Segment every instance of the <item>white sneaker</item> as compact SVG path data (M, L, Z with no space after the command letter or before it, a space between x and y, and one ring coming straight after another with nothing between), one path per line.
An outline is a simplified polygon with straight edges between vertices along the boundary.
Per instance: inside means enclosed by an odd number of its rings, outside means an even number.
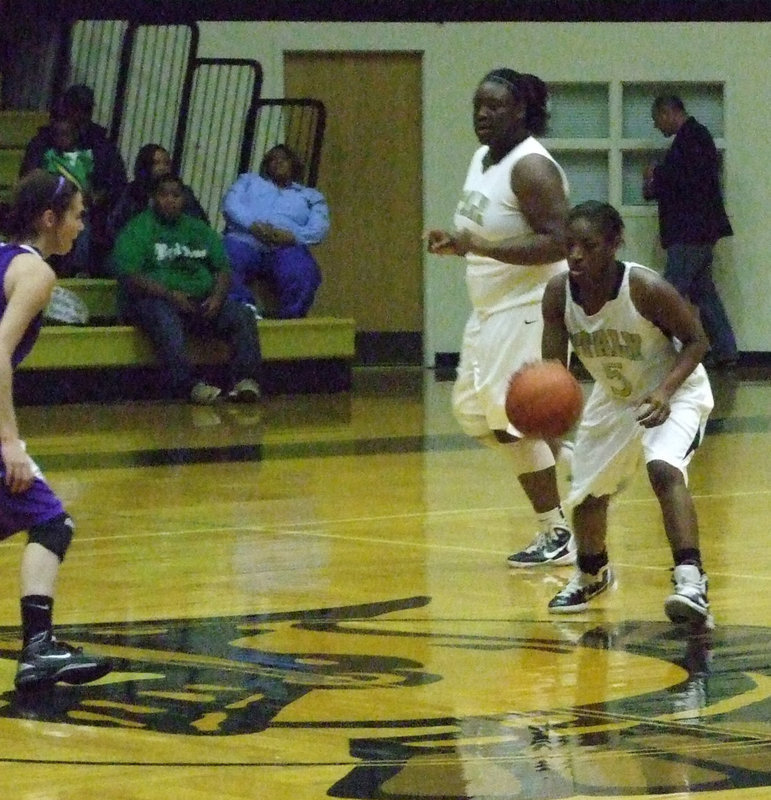
M672 581L674 588L674 592L666 598L664 605L665 612L670 620L676 624L705 625L712 628L713 622L709 609L707 594L708 578L697 565L683 564L673 568Z
M200 405L213 405L219 398L221 391L218 387L200 381L193 386L190 395L191 402Z
M586 573L577 568L573 576L563 589L555 595L548 605L548 611L552 613L573 613L585 610L589 600L611 587L614 583L614 576L609 564L600 569L597 574Z
M237 382L233 388L228 394L228 399L234 402L247 403L255 403L259 400L261 393L258 383L254 380L249 378L245 378Z
M567 524L556 525L549 530L538 534L530 545L523 550L508 556L507 561L510 567L527 567L543 565L566 565L576 563L576 547L574 538L571 530Z

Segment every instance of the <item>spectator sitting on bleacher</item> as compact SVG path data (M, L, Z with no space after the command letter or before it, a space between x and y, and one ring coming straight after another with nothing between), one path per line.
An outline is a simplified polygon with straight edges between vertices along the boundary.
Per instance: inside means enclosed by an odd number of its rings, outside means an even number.
M90 205L91 180L94 166L92 151L81 149L78 144L77 129L71 120L64 118L55 118L50 122L51 146L43 154L42 167L50 174L63 176L79 189L82 195L86 206ZM61 277L87 273L91 261L90 226L87 216L82 229L69 253L63 256L52 256L51 263Z
M158 177L172 172L172 161L169 152L159 144L149 143L142 146L138 152L134 166L134 180L125 187L109 214L107 221L108 235L113 243L120 231L131 218L147 208L153 181ZM190 187L184 185L183 190L184 201L183 213L209 223L207 215Z
M81 149L78 145L77 129L72 121L65 118L52 119L50 125L52 146L43 153L43 168L48 172L55 175L62 175L77 187L83 195L88 196L94 167L93 154L90 150Z
M241 402L256 402L260 394L258 382L261 360L257 328L253 317L244 305L228 298L231 276L221 237L207 224L183 213L183 182L172 173L157 177L152 189L150 206L130 220L118 236L111 259L120 287L119 303L121 315L144 331L153 344L173 394L207 406L217 401L221 393L219 388L196 378L186 350L186 334L192 332L225 340L231 347L229 399Z
M94 102L94 92L86 85L78 84L69 87L54 105L52 116L54 120L67 119L74 125L77 132L77 150L90 152L93 160L90 202L88 208L88 218L90 234L90 250L87 264L68 265L63 259L56 269L62 274L85 273L94 277L103 275L103 261L107 251L106 226L107 214L127 183L126 172L122 157L114 144L109 139L105 128L92 121ZM53 123L40 128L27 146L20 170L20 177L35 168L45 168L45 153L55 146Z
M255 298L247 284L256 279L266 279L277 297L278 305L276 316L280 318L301 318L307 315L321 281L321 272L308 247L322 241L329 231L329 214L326 200L320 192L297 182L303 170L300 161L290 148L280 144L268 151L261 162L259 174L247 173L241 175L225 195L223 209L226 225L224 241L233 272L233 286L231 297L250 306L256 314Z

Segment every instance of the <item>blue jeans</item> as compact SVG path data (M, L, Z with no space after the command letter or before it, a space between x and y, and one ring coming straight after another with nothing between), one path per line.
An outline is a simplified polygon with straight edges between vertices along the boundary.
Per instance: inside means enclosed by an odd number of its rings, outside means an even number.
M165 373L170 390L177 396L187 397L197 380L194 369L187 352L187 333L194 333L223 340L229 344L232 354L228 366L231 385L245 378L259 380L261 357L257 328L253 316L242 304L228 298L224 302L217 316L211 320L207 320L201 315L186 315L164 298L130 294L125 314L127 318L141 328L150 339Z
M667 248L667 263L664 276L678 291L681 295L694 304L699 310L701 321L710 343L712 357L718 362L737 359L738 350L734 333L712 277L711 268L713 261L713 247L708 244L674 244Z
M308 247L304 245L269 248L256 242L252 245L238 238L225 234L224 245L230 262L232 273L232 288L230 297L243 303L254 304L255 300L247 284L257 278L268 280L277 295L278 305L277 316L284 319L301 318L306 316L312 304L317 290L321 283L321 272Z

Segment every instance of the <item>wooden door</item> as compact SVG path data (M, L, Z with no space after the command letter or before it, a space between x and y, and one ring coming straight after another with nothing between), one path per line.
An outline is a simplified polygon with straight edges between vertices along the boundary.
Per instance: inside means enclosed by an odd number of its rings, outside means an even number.
M313 313L354 317L359 331L392 332L423 332L421 108L421 55L416 53L356 53L304 52L285 55L285 96L322 99L327 111L327 123L321 159L318 187L329 200L332 224L328 239L315 251L325 277Z

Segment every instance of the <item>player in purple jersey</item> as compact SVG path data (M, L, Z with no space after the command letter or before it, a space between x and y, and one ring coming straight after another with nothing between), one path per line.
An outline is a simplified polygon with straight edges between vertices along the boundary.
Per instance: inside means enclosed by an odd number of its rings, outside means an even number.
M76 187L63 178L35 169L19 182L8 217L2 226L10 241L0 245L0 410L0 540L20 531L29 532L21 563L21 610L23 647L15 680L16 688L26 690L49 686L58 681L79 684L94 680L108 673L111 667L109 660L83 654L82 650L57 640L53 633L52 614L55 580L73 534L72 521L30 457L19 435L12 395L13 370L32 349L40 329L42 313L49 302L56 276L45 259L53 254L65 255L83 228L83 199Z

